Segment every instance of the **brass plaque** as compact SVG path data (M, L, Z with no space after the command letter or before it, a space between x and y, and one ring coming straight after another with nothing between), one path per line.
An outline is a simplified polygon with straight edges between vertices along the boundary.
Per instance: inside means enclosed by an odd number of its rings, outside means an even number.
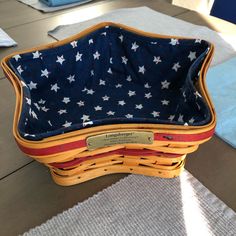
M117 132L109 133L88 137L86 141L87 143L88 150L92 150L103 147L106 147L118 144L152 144L154 139L154 135L152 132L144 131L130 131L126 132Z

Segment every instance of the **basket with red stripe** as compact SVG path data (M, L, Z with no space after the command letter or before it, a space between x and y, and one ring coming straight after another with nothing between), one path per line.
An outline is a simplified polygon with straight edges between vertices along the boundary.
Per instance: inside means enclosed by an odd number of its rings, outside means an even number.
M203 40L159 35L145 32L115 23L105 22L94 26L68 39L47 45L12 54L2 60L1 65L7 77L14 87L16 94L16 106L14 118L13 133L19 147L24 153L49 167L55 182L61 185L70 185L80 183L104 175L114 173L134 173L171 178L179 175L184 167L185 159L187 154L196 151L200 144L209 140L213 135L216 121L214 109L205 85L205 76L213 55L214 48L212 44Z

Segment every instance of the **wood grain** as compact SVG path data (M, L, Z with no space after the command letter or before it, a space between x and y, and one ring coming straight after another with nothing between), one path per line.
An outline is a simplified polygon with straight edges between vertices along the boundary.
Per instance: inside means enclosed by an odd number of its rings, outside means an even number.
M10 83L6 80L0 80L0 92L2 99L0 99L0 112L1 116L0 133L0 179L9 174L15 171L28 163L32 161L32 159L26 157L19 149L15 141L12 133L13 115L15 104L15 96L13 88Z

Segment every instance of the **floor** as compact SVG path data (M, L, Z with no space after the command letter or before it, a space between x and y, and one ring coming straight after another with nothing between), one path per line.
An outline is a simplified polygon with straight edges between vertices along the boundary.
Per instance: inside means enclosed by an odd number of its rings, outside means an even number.
M47 169L38 163L27 157L19 151L13 138L12 131L12 123L15 100L15 96L12 88L9 83L5 78L2 71L0 71L0 93L2 97L0 101L0 206L0 236L17 235L24 232L30 228L40 224L53 216L86 199L101 190L114 183L125 176L125 174L118 174L101 177L76 186L68 187L61 187L54 184ZM159 0L109 0L105 1L101 0L96 0L91 3L82 6L53 13L43 14L14 0L0 0L0 27L2 28L18 42L18 48L0 49L0 59L16 50L56 41L47 35L47 31L52 29L58 25L72 23L78 21L84 21L121 7L135 7L145 5L165 14L197 24L207 26L218 31L229 32L236 34L236 26L212 17L203 16L198 13L182 8L171 5L169 1ZM236 211L236 150L232 148L215 136L211 141L201 145L198 151L188 156L186 168L209 189L229 206Z

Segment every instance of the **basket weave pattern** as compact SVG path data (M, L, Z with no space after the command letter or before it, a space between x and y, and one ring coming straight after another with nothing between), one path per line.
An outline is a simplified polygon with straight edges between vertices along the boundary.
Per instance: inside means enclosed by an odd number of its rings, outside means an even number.
M14 118L13 133L19 147L24 153L49 167L53 178L56 183L66 186L80 183L103 175L115 173L132 173L171 178L178 176L183 170L187 154L196 151L199 145L209 140L213 134L216 122L215 113L204 82L207 70L213 55L214 47L208 42L201 40L159 35L143 32L123 25L105 22L94 26L68 39L55 43L12 54L2 60L1 65L7 77L15 89L16 95L16 106ZM93 140L91 145L96 145L91 149L89 140ZM132 139L121 138L128 135ZM112 135L114 140L110 143Z

